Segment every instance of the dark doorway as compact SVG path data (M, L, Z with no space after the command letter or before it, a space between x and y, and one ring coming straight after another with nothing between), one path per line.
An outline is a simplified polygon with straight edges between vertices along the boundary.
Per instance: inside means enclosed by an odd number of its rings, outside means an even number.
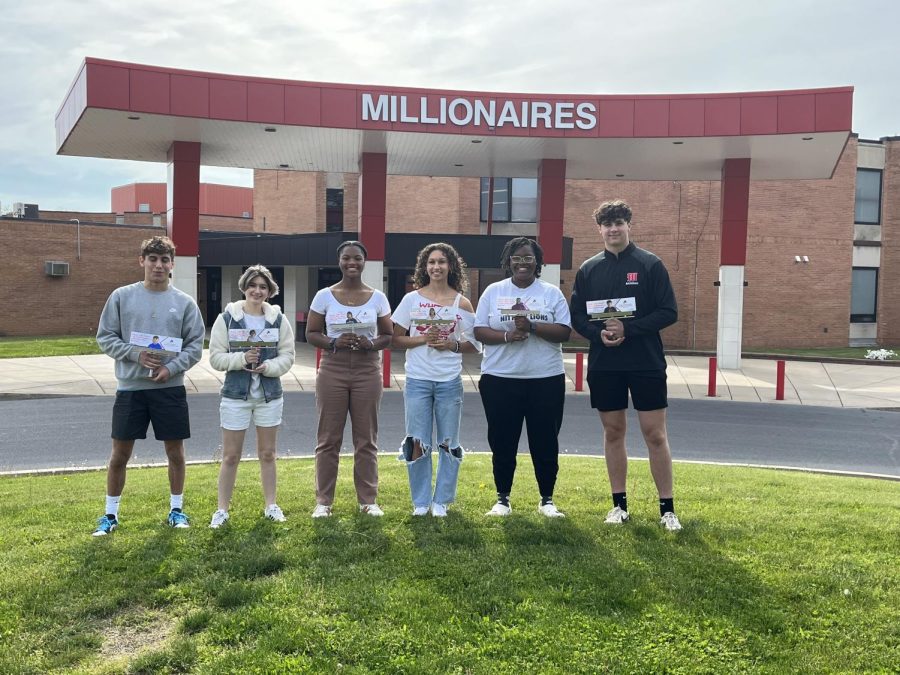
M341 280L342 276L339 268L335 267L324 267L318 269L317 291L335 284Z
M396 308L399 303L405 294L413 290L413 282L412 275L415 270L409 269L388 269L388 286L386 294L391 308Z
M222 310L221 294L222 278L221 267L201 267L198 271L198 302L206 327L211 326Z

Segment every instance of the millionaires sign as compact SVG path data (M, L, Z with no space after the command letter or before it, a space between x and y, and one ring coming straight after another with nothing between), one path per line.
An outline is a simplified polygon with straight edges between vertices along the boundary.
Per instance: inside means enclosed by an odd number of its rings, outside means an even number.
M495 128L506 126L518 128L573 129L591 130L597 126L597 108L595 103L562 101L553 102L520 100L439 97L436 101L425 96L411 97L404 95L362 93L362 120L398 123L471 125L478 127Z

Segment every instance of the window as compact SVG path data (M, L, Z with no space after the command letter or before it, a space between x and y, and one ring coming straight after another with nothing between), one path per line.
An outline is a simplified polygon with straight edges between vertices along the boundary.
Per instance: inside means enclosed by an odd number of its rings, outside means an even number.
M138 207L138 212L141 213L149 213L151 212L151 208L149 203L140 203Z
M855 223L864 224L880 224L882 171L875 169L857 169L855 204Z
M343 189L338 189L328 188L326 191L326 232L338 232L343 231L343 201L344 193Z
M537 179L529 178L494 178L494 194L492 215L492 222L519 222L532 223L537 221ZM481 181L480 210L480 220L486 223L488 212L489 178L483 177Z
M851 298L851 323L874 323L876 319L876 307L878 276L878 268L853 268L852 273Z

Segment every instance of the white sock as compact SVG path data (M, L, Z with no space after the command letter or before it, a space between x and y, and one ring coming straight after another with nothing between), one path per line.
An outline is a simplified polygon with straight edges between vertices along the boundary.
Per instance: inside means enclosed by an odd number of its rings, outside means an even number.
M106 495L106 507L105 514L112 515L117 517L119 509L119 504L122 496L114 496Z
M170 494L170 509L183 509L183 494L176 495L174 494Z

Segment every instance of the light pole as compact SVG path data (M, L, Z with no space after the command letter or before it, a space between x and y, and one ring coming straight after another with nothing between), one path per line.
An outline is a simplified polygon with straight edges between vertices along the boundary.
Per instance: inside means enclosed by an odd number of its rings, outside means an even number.
M81 253L80 228L80 220L77 218L71 218L70 222L76 222L76 259L80 261Z

